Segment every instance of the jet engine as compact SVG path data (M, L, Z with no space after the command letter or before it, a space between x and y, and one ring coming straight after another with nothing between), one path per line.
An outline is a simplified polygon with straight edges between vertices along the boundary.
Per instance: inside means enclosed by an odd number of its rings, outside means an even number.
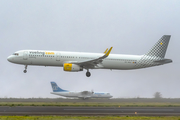
M64 66L63 64L64 71L74 72L83 71L83 68L81 66L74 64L68 63L64 63Z

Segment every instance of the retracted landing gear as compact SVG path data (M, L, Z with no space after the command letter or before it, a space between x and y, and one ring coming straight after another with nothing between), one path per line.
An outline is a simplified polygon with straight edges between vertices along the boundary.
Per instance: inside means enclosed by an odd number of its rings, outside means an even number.
M90 74L89 69L87 69L86 76L89 77L91 76L91 72Z
M27 71L27 65L25 65L25 70L22 72L26 73Z

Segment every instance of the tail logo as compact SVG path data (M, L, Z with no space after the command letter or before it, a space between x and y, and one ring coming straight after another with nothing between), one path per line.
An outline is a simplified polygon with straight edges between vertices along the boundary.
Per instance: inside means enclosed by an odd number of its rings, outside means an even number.
M58 87L56 86L51 87L54 89L52 90L58 90Z
M140 60L139 60L137 65L136 63L136 67L139 68L151 67L152 66L161 65L162 63L153 62L156 61L164 60L164 59L166 52L169 42L171 36L169 35L163 35L156 44L152 47L148 53L144 54Z

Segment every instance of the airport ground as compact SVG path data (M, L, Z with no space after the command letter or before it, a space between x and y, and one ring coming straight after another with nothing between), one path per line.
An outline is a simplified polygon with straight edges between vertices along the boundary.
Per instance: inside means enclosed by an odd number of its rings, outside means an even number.
M180 98L161 98L157 99L153 98L121 98L105 99L85 99L87 100L79 99L74 99L58 98L0 98L0 102L163 102L176 103L180 103Z
M46 98L32 98L26 99L20 98L22 99L10 98L0 98L0 106L64 106L79 107L77 106L84 107L82 106L87 107L180 107L180 100L179 98L175 99L171 99L163 98L159 99L147 98L131 98L127 99L123 98L113 99L89 99L85 100L79 99L66 99L58 98L54 99Z
M22 119L49 119L53 120L54 119L80 119L85 120L83 119L104 120L115 119L122 120L127 119L125 120L133 119L140 120L138 119L155 120L167 120L165 119L172 120L180 120L180 98L174 99L168 99L164 98L160 99L146 98L133 98L127 99L123 98L113 99L89 99L85 100L79 99L64 99L60 98L54 99L46 98L32 98L26 99L20 98L22 99L12 98L0 98L0 120L7 119L18 119L22 117Z
M3 120L179 120L180 118L180 117L175 116L173 117L174 116L166 117L156 117L140 116L0 116L0 119Z

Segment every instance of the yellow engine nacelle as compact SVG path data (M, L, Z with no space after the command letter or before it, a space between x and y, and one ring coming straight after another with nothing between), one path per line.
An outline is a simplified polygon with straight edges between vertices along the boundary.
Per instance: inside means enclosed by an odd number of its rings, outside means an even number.
M64 71L74 72L83 71L83 68L78 65L69 63L64 63L63 68L64 66Z

